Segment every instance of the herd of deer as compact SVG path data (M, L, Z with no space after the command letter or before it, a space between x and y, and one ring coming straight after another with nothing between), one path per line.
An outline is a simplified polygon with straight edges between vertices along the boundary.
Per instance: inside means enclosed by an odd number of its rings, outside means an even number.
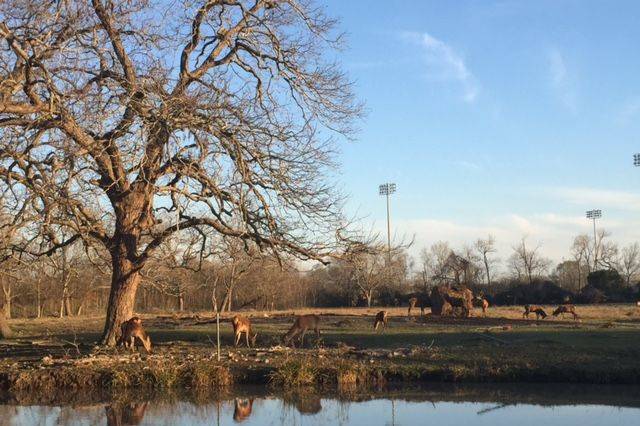
M143 328L141 318L135 316L121 324L121 335L117 342L118 346L122 345L134 351L136 342L140 342L147 352L151 352L151 340ZM320 336L320 316L312 314L298 316L290 329L282 338L282 343L286 345L293 344L294 348L296 337L299 341L300 345L304 347L304 336L309 331L314 331L318 340ZM247 317L236 315L231 320L234 332L234 346L238 346L244 333L247 347L255 346L257 333L253 333L251 321ZM534 313L537 320L546 318L547 314L541 306L526 304L524 308L523 318L529 318L529 314ZM375 331L386 329L388 318L388 312L384 310L376 314L373 327ZM579 319L573 304L562 304L551 314L555 316L567 314L571 314L574 320ZM483 315L490 305L485 298L475 298L476 303L482 308ZM408 316L412 315L411 310L418 304L418 299L414 297L409 300ZM420 304L422 313L424 313L424 305Z

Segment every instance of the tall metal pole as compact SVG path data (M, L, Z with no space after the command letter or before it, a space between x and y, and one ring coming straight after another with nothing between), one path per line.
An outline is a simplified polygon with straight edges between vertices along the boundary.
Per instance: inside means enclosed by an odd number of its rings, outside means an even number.
M390 195L388 191L386 195L387 216L387 226L388 246L388 263L391 264L391 256L390 235Z
M379 195L383 195L386 197L387 217L387 229L388 251L388 265L392 264L391 263L391 256L390 233L390 195L396 192L396 183L385 183L380 185L379 186Z
M597 268L598 245L597 238L596 223L596 219L601 218L602 214L601 210L590 210L586 212L586 217L593 220L594 240L594 269Z

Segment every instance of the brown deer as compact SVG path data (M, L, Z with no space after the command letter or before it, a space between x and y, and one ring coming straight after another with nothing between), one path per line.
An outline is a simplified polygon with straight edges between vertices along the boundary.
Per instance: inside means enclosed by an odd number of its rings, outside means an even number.
M534 305L525 305L524 307L525 311L523 314L523 318L527 318L528 319L530 313L535 313L536 315L536 320L539 320L541 316L543 320L547 316L546 312L542 309L542 307Z
M424 312L426 303L425 302L423 297L412 297L409 299L408 316L411 316L411 311L417 307L415 306L419 306L421 311L421 316L424 316Z
M292 342L295 348L294 338L299 336L301 347L304 347L304 337L307 331L311 329L315 331L317 339L321 338L319 329L320 317L314 314L304 315L298 316L289 331L283 336L282 341L286 346L290 342Z
M375 319L374 326L374 330L377 331L379 326L382 325L384 330L385 328L386 330L388 314L387 311L384 311L384 310L377 313Z
M558 307L552 314L554 317L560 314L561 314L564 319L564 313L568 313L572 314L574 320L578 320L578 316L575 310L575 309L574 305L568 304L563 304Z
M477 296L475 297L474 298L474 304L482 309L483 316L486 316L486 312L489 306L489 303L487 299L482 296Z
M243 333L245 334L245 338L247 347L255 346L257 336L257 332L251 336L252 329L250 320L245 317L237 315L232 318L232 323L234 331L234 338L235 336L234 345L237 347Z
M121 324L121 335L117 342L117 345L123 345L127 348L131 348L132 352L135 348L136 339L141 342L147 352L151 353L151 339L144 330L142 326L142 319L136 316Z
M234 404L234 408L233 419L234 421L239 423L245 421L251 415L252 411L253 398L248 399L240 398L235 398Z

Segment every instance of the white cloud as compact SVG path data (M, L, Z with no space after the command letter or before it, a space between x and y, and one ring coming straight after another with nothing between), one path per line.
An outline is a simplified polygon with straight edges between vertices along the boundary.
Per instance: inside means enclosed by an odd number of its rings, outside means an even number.
M575 90L573 86L573 82L570 80L565 58L561 51L558 48L554 47L548 51L548 67L551 84L557 95L560 101L570 112L575 113L577 112L577 103Z
M623 191L598 189L583 187L556 187L550 188L545 191L554 197L574 204L578 204L588 208L596 207L601 209L608 207L623 210L636 211L640 211L640 196L634 193Z
M443 81L456 81L461 85L463 91L462 98L463 102L472 103L478 98L479 88L475 78L467 66L461 55L454 50L451 46L427 33L405 32L401 34L404 39L419 45L423 50L427 67L427 76L430 78Z
M515 214L500 215L485 221L479 220L473 226L456 221L434 219L430 218L392 221L392 227L395 231L392 237L397 241L414 239L414 244L409 250L411 255L418 256L420 250L438 241L448 241L454 250L471 244L478 239L492 235L496 238L497 255L501 260L503 271L506 267L504 262L513 252L512 247L518 243L522 237L527 237L528 244L535 245L539 244L542 255L551 259L555 264L570 257L570 247L575 236L586 233L591 234L592 230L590 222L582 216L565 216L554 213L539 213L526 216ZM640 228L640 223L618 222L607 219L606 229L611 232L611 239L622 245L631 243L640 239L640 232L634 231ZM382 235L386 237L386 224L378 223L371 227Z

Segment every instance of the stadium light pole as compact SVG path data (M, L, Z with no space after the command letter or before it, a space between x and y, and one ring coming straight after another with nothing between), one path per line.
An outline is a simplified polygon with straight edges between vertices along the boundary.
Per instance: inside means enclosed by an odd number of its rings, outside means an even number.
M600 209L596 210L590 210L586 212L586 216L588 219L592 219L593 223L594 237L594 270L597 266L597 244L596 223L596 219L598 219L602 217L602 213Z
M379 195L383 195L386 196L387 218L387 225L388 247L388 259L389 265L391 262L391 257L390 234L390 195L396 192L396 183L385 183L380 185L379 186Z
M633 163L636 167L640 166L640 153L637 153L633 155Z

